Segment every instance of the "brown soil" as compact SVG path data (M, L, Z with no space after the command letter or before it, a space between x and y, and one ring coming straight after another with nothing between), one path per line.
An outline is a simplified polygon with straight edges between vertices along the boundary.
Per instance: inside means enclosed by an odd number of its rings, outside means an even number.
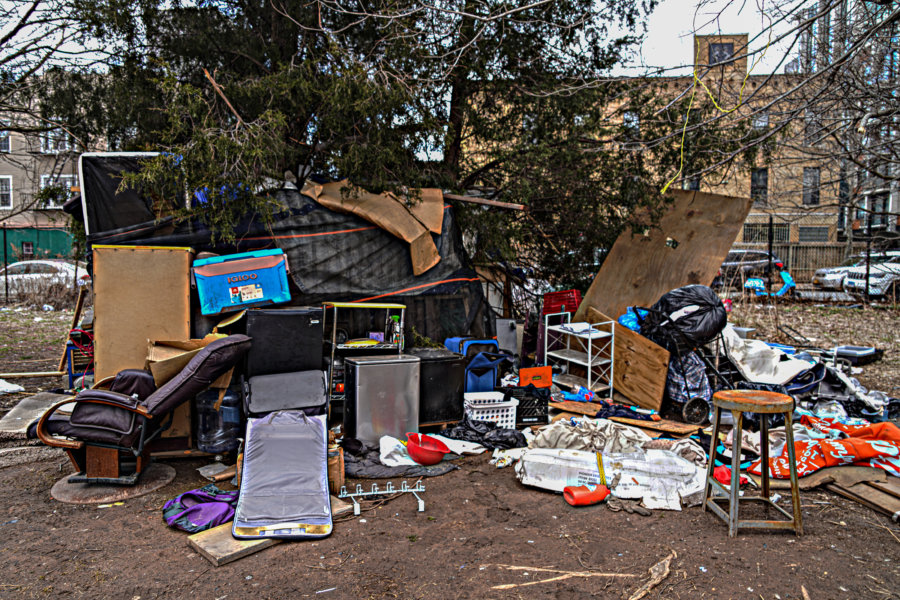
M809 598L888 598L900 595L900 530L890 520L827 492L814 491L802 493L804 536L783 533L744 533L731 540L723 523L696 507L679 512L656 511L649 517L610 512L605 506L572 509L557 495L519 485L511 468L498 470L487 463L487 455L462 459L458 471L425 481L426 512L417 512L414 497L403 496L355 517L338 518L333 536L317 542L284 543L217 569L187 546L186 534L167 528L160 516L161 504L179 493L207 483L194 470L206 463L196 460L168 461L179 473L173 483L152 494L107 508L61 504L51 499L48 492L55 481L72 471L62 453L48 460L0 468L0 598L84 597L89 598L282 598L627 598L650 578L648 569L674 552L670 574L648 594L647 598L803 598L805 590ZM42 350L48 366L58 359L59 340L21 344L17 352ZM19 355L0 354L0 371L21 370ZM861 318L880 319L881 313L865 311L852 322L852 330L859 330ZM821 319L817 312L797 311L796 316ZM44 335L30 326L23 339ZM2 347L12 342L1 329ZM877 365L866 369L876 377Z

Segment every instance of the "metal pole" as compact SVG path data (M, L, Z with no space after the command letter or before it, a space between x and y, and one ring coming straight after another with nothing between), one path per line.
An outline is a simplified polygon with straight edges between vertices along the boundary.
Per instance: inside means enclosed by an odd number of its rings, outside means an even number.
M7 234L7 229L5 223L3 226L3 251L4 273L5 302L5 303L9 304L8 268L8 257Z
M870 261L872 237L871 225L872 219L872 213L867 213L867 231L866 254L866 263L865 286L865 298L867 305L870 301L869 287L870 281Z
M773 216L770 213L768 223L768 271L767 269L768 279L767 284L768 290L771 294L772 288L772 275L773 261L772 254L773 256L774 233Z

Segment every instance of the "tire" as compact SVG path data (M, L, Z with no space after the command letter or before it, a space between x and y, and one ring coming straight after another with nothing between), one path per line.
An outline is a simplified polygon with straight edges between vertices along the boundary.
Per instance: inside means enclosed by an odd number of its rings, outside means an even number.
M696 425L701 425L707 422L709 411L709 404L702 397L692 397L682 406L682 417L685 423Z

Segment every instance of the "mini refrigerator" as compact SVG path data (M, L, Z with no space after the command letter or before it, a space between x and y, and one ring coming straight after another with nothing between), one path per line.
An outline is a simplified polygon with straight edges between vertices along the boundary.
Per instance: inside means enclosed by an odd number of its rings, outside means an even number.
M345 358L345 397L343 421L345 437L356 438L364 442L377 445L382 436L387 435L403 440L407 432L418 432L420 375L420 357L400 354L392 356L358 356Z
M465 358L461 355L442 348L413 348L407 352L420 358L419 425L430 425L454 423L462 420L464 411L463 396L465 381Z
M287 373L303 371L320 371L323 367L323 308L319 307L264 308L247 310L246 318L246 334L252 338L252 346L246 357L246 373L248 377L281 373Z

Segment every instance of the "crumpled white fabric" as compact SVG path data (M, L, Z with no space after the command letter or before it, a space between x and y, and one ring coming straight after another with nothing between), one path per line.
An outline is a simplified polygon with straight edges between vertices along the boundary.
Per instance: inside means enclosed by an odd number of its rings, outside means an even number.
M0 379L0 394L10 393L17 392L21 392L25 391L23 387L17 384L10 383L5 380Z
M452 453L460 455L468 454L475 455L483 453L486 449L483 445L463 440L458 440L435 434L427 434L432 438L440 441L444 443Z
M812 366L809 362L799 359L790 358L784 359L785 353L769 346L764 341L741 338L734 330L733 326L729 324L723 331L723 338L728 357L735 365L745 379L750 382L758 383L784 385L801 373L809 370Z
M701 467L705 467L708 463L706 451L695 441L687 438L676 440L666 440L660 439L652 440L643 445L643 449L647 450L652 449L656 449L667 450Z
M541 429L529 445L530 448L556 448L600 452L605 454L634 452L640 450L644 444L653 439L645 433L635 428L605 419L582 419L573 424L568 420L560 420Z
M390 436L382 436L379 441L380 447L380 460L383 465L391 467L404 466L418 466L418 463L411 458L405 445L399 440Z

